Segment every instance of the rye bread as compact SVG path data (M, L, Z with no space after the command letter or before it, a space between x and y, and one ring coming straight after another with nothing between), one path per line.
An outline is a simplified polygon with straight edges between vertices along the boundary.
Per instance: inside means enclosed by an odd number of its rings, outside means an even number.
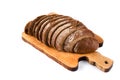
M32 21L31 21L26 25L25 29L25 33L26 33L35 37L42 42L47 45L55 48L58 50L69 52L82 53L90 52L95 50L100 46L98 46L99 44L97 40L95 39L94 34L93 32L86 28L86 26L80 22L70 17L61 15L53 14L54 15L49 14L51 15L43 15L36 18ZM85 42L86 40L86 44ZM81 47L82 45L82 49ZM85 50L86 49L88 50Z
M52 36L54 32L53 27L61 22L63 21L61 20L67 19L65 18L69 16L58 15L51 21L51 25L48 33L48 37L47 40L50 47L51 45L51 36Z
M51 28L53 28L53 25L54 23L53 22L55 22L56 20L61 19L60 16L62 17L61 15L56 16L56 15L50 15L50 18L49 21L48 21L43 25L44 27L43 27L43 31L41 33L42 34L42 38L41 38L43 43L45 43L46 45L48 45L48 41L47 40L48 40L48 34ZM61 23L59 26L62 25ZM64 22L63 24L65 24ZM66 22L67 22L67 19ZM52 23L52 24L51 23Z
M63 18L58 19L55 21L54 22L51 26L52 27L49 32L48 37L48 44L51 45L51 40L52 36L56 30L58 28L62 25L68 22L69 22L70 18L65 16L63 16Z
M41 32L42 26L46 21L47 20L49 19L47 15L46 16L46 17L40 21L38 25L37 26L37 32L36 30L37 34L36 32L38 40L42 41L41 40Z
M74 52L72 51L74 44L75 46L76 42L83 38L85 36L94 37L94 35L91 31L87 29L83 26L77 27L79 28L78 30L77 28L75 32L70 34L66 39L64 43L64 50L68 52Z
M62 15L50 15L49 14L50 18L44 25L43 24L44 28L41 34L42 34L42 42L46 44L47 45L48 45L48 41L47 43L46 39L47 41L49 30L53 27L51 26L54 21L55 20L61 16Z
M63 45L65 40L69 35L75 31L77 30L75 29L70 27L68 28L67 28L64 30L57 36L55 44L55 48L58 50L63 51L64 49L63 50Z
M38 19L42 16L39 16L33 20L31 25L29 29L30 34L29 32L29 34L33 36L34 33L32 32L34 25L37 20L40 20Z
M37 26L42 19L45 19L43 18L47 16L45 15L41 15L36 21L34 24L32 31L33 35L33 36L37 37L35 35L36 31L35 31Z
M51 27L51 24L53 20L56 16L57 15L49 15L49 19L40 27L44 27L42 28L41 37L42 42L46 44L47 45L48 45L47 40L48 35L47 35Z
M48 17L45 15L41 18L40 18L36 24L37 24L35 28L35 36L38 40L39 35L38 37L38 33L41 27L41 23L42 24L44 19Z
M64 30L67 28L71 27L71 23L69 22L67 22L63 24L58 27L54 32L51 39L51 46L55 48L55 44L57 36Z
M52 21L50 21L51 17L52 16L56 16L54 15L46 15L46 18L41 21L42 22L38 24L39 28L38 35L38 40L42 41L42 32L46 24L50 22L50 25Z
M48 34L50 30L53 26L52 25L54 22L62 17L62 15L58 15L54 14L55 15L48 15L51 16L49 20L49 22L48 20L44 26L44 28L42 32L42 42L49 46L48 43Z

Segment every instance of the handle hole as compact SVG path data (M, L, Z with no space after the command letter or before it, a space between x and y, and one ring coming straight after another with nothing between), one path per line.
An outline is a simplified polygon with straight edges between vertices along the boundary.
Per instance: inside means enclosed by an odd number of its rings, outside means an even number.
M105 64L108 64L108 61L104 61Z

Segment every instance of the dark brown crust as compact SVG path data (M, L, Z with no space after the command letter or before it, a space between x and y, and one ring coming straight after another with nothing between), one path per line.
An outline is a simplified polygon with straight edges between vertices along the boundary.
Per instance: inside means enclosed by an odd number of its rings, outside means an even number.
M99 46L99 44L97 40L92 37L84 37L86 38L82 38L80 41L79 39L77 43L76 41L75 47L72 48L75 53L87 53L94 52Z
M99 47L102 47L103 46L103 42L101 43L99 43Z
M29 29L32 23L32 21L31 21L27 23L25 27L24 31L26 34L30 34L30 29Z

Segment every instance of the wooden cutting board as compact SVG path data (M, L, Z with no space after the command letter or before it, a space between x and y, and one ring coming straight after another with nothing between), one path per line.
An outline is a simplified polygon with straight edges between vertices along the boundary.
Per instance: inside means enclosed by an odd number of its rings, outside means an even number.
M27 34L23 32L22 35L22 39L30 44L34 47L39 50L45 54L49 57L51 58L66 68L73 71L76 70L77 70L78 66L78 62L81 60L87 60L90 64L94 65L101 70L105 72L109 71L111 68L113 64L113 61L110 59L102 55L98 52L87 53L83 54L72 53L64 52L59 51L53 48L49 47L42 43L38 40L32 36L28 35ZM100 37L96 35L96 37L99 41L101 44L103 41L101 37L100 39Z

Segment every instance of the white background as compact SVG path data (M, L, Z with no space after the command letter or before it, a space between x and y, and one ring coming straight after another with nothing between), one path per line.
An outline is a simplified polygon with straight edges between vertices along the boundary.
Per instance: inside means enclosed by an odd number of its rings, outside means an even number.
M116 79L119 80L120 78L119 73L120 75L120 27L120 4L119 0L0 0L0 80L112 80ZM113 67L110 71L106 73L101 71L94 66L91 65L85 61L83 61L79 62L79 65L78 70L73 72L66 69L42 53L23 41L21 38L22 33L27 22L34 19L35 18L40 15L49 13L51 12L55 12L61 14L70 16L81 21L82 22L90 29L94 32L100 35L104 40L104 46L98 50L101 54L110 58L114 61Z

